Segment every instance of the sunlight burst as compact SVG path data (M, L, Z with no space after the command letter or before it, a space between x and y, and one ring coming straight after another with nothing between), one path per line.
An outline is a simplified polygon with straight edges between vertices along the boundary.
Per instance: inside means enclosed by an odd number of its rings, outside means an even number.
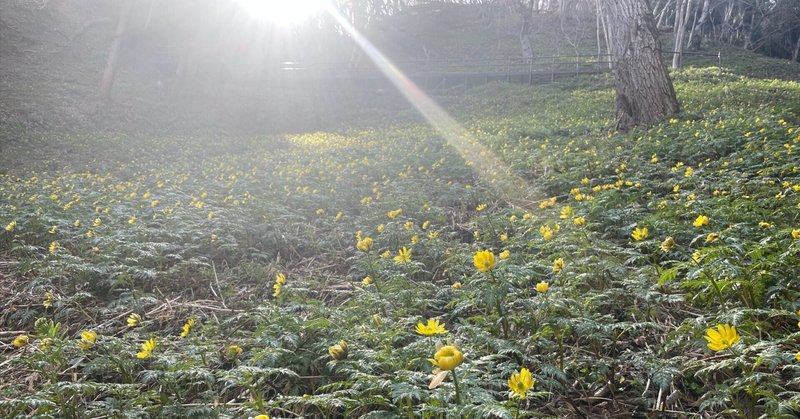
M330 4L329 0L235 0L237 4L245 10L252 18L271 22L284 25L296 24L301 22L324 10Z

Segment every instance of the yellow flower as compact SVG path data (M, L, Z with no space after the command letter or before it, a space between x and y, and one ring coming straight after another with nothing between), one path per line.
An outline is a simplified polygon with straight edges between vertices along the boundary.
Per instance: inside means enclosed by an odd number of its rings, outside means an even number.
M495 266L495 256L492 252L488 250L483 250L475 253L473 260L474 265L478 271L482 272L486 272L492 270Z
M101 225L102 222L100 218L96 218L92 223L93 227L97 227Z
M707 236L705 242L707 243L711 243L715 242L719 240L720 236L718 233L714 232L707 234Z
M567 206L563 208L560 213L560 218L562 219L566 219L573 215L573 211L571 207L569 206Z
M549 284L547 282L543 281L538 283L535 286L536 291L540 293L544 293L548 292L549 288Z
M283 284L279 283L280 282L275 282L273 285L274 292L273 292L272 296L274 297L278 297L281 293Z
M543 209L554 206L557 200L557 197L553 197L548 199L541 202L539 206L540 209Z
M428 238L431 240L438 238L439 234L437 231L430 231L428 234Z
M498 255L501 260L505 260L509 258L510 258L510 251L508 250L504 250Z
M339 221L343 217L343 213L340 211L339 211L334 218L334 221Z
M487 204L480 204L476 207L476 211L479 212L480 212L486 209L487 208Z
M325 214L325 210L320 208L316 210L316 215L319 216L323 216Z
M554 234L553 230L548 226L544 225L539 228L539 231L542 236L544 240L549 240L553 238Z
M50 234L56 234L56 233L58 230L57 226L52 226L48 232Z
M50 253L55 253L56 251L59 247L59 244L56 240L49 245L48 249Z
M703 256L699 249L692 253L692 259L695 263L699 263L702 260Z
M432 364L445 371L453 370L463 362L463 355L456 346L450 345L445 345L434 354L434 358L429 360Z
M367 286L373 283L374 282L372 278L369 276L368 276L361 280L362 285Z
M345 340L340 340L337 344L333 345L328 348L328 351L332 358L336 360L342 360L347 358L349 349L347 344Z
M14 230L15 229L17 225L17 221L15 220L13 220L10 222L5 226L5 230L10 232Z
M242 348L236 345L229 345L224 348L223 353L224 357L230 360L233 360L237 358L243 352Z
M793 239L800 240L800 229L794 229L791 231L791 235Z
M431 221L427 220L426 221L425 220L421 226L422 231L423 230L427 230L428 229L430 225L430 222Z
M399 215L402 213L402 209L399 209L398 207L398 209L390 211L387 214L388 218L393 219L394 219Z
M647 228L648 227L641 228L637 227L630 236L636 241L639 241L645 239L649 236L649 232Z
M413 235L410 240L412 245L418 243L419 239L419 236L417 235Z
M81 334L81 339L79 343L79 346L84 349L88 349L92 347L96 341L97 333L93 331L83 331Z
M462 287L462 283L457 281L451 285L452 289L461 289Z
M427 336L438 334L445 334L448 332L445 328L445 324L436 319L429 319L426 324L421 323L421 322L417 324L415 329L416 333Z
M687 167L685 170L684 175L684 177L691 177L694 171L693 170L691 167Z
M376 230L379 234L383 232L385 228L385 225L383 224L381 224L377 226Z
M661 244L660 246L662 251L667 252L669 252L675 247L676 243L674 239L670 236L668 236Z
M508 235L506 233L502 233L500 236L500 241L504 242L508 240Z
M515 397L523 399L526 398L527 393L535 384L535 379L532 378L530 371L526 368L522 368L518 373L513 373L508 380L508 385L511 392L511 398Z
M557 274L561 272L564 268L565 262L563 258L557 258L554 262L552 268L553 273Z
M412 221L406 221L403 226L406 231L410 231L413 227L414 226Z
M187 320L187 321L183 326L181 334L180 332L180 337L184 337L184 338L188 336L191 330L194 326L195 322L193 318L191 318Z
M367 252L370 250L374 243L373 239L369 237L367 237L363 239L358 241L356 245L357 249L362 251L363 252Z
M700 228L709 224L710 223L710 219L708 216L704 215L699 215L695 220L692 225L697 228Z
M799 361L800 361L800 352L798 352L795 357L796 360Z
M730 347L739 341L740 337L737 332L734 326L727 324L718 324L716 329L708 329L706 332L705 338L708 342L707 346L714 351L721 351Z
M127 222L132 225L136 223L137 221L137 217L134 215L130 217Z
M573 224L577 226L581 226L585 224L586 220L585 221L585 217L577 217L573 219Z
M49 308L52 307L54 300L54 294L50 291L46 291L44 295L45 295L45 299L42 304L45 308Z
M81 223L81 222L78 218L73 224L73 226L77 228L78 227L80 227Z
M270 419L270 416L265 414L261 414L256 416L252 419Z
M403 264L410 263L411 261L411 250L410 250L405 247L402 248L398 250L398 255L393 258L395 264Z
M13 340L12 344L14 348L20 348L28 344L29 342L29 337L26 335L19 335Z
M151 357L152 353L156 346L156 342L155 338L150 338L140 345L142 350L136 354L137 358L142 359L146 359Z
M282 273L278 273L276 276L275 282L281 284L281 285L285 285L286 283L286 278L284 274Z
M140 315L136 313L132 313L127 319L127 323L128 327L135 327L139 325L142 319Z
M759 227L763 229L766 229L771 227L773 226L769 223L762 221L760 222L759 223Z

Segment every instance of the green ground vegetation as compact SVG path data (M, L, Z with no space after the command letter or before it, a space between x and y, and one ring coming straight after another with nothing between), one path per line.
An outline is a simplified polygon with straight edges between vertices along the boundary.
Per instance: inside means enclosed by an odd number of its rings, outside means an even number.
M509 201L496 190L493 175L476 176L473 165L431 128L418 122L330 132L238 138L228 136L164 137L64 132L16 139L17 159L0 178L0 325L0 415L8 417L242 417L266 414L276 417L577 417L611 415L794 417L800 412L800 172L800 85L796 80L745 75L730 68L697 66L672 74L684 112L651 128L624 134L612 132L613 90L601 79L579 79L543 86L487 85L445 102L475 142L486 147L539 194Z

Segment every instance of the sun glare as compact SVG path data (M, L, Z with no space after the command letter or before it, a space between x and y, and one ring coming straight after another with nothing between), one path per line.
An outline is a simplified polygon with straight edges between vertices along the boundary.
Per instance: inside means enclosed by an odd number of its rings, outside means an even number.
M252 18L262 20L273 22L277 24L288 25L297 24L324 10L328 5L330 0L235 0Z

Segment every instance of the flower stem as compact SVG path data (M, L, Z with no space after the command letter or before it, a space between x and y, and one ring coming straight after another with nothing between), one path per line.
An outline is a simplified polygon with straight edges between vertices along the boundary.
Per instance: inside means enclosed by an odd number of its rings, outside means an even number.
M454 369L450 372L452 372L453 380L455 388L455 390L456 404L460 405L461 404L461 400L459 384L458 382L456 370Z

